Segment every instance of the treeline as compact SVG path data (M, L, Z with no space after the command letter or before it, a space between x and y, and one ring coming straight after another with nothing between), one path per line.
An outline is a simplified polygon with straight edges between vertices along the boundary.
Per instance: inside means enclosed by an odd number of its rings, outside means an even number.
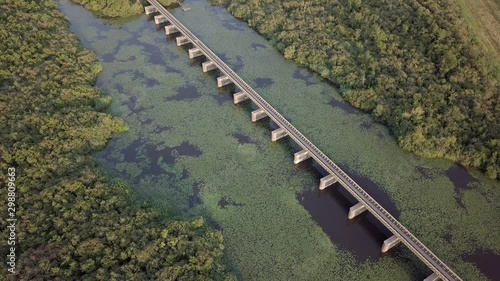
M359 108L369 112L379 121L388 125L396 136L401 147L424 157L444 157L464 165L481 169L492 179L500 177L500 84L495 77L500 77L488 67L481 50L470 36L452 1L424 0L395 1L389 0L340 0L336 1L316 0L301 1L295 0L268 1L262 0L212 0L213 3L225 5L233 15L244 20L267 38L285 57L311 69L340 86L341 92L347 101Z
M189 221L161 221L153 209L131 207L128 198L130 191L123 184L107 182L100 173L92 154L102 149L113 133L126 131L128 127L121 121L101 111L110 101L92 85L101 68L92 52L81 48L75 35L69 32L66 21L54 0L27 1L0 0L0 42L0 146L0 167L2 211L0 226L2 230L0 280L220 280L229 279L221 262L223 251L223 238L221 232L209 228L202 218ZM7 187L7 172L9 167L16 168L16 245L7 244ZM15 274L8 273L5 249L16 248Z
M122 17L126 17L140 14L144 13L144 9L141 3L142 2L146 4L146 0L137 1L135 0L71 0L74 2L79 4L83 6L87 9L101 16L111 18ZM169 6L174 5L183 1L181 0L158 0L161 4L165 6Z

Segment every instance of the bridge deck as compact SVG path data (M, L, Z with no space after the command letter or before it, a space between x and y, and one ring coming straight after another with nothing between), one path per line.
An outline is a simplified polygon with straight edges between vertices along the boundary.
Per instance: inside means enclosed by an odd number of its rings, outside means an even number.
M266 114L278 125L286 130L289 136L303 148L309 152L314 160L318 162L325 170L336 177L339 183L349 191L358 201L363 203L369 211L395 235L434 272L444 280L463 280L455 273L388 212L331 160L312 143L287 120L258 94L255 90L244 81L212 51L204 44L156 0L146 0L157 8L159 12L167 18L169 22L175 25L181 33L185 36L197 47L203 52L208 59L216 64L220 71L226 74L240 90L246 92L251 100L260 108L265 110Z

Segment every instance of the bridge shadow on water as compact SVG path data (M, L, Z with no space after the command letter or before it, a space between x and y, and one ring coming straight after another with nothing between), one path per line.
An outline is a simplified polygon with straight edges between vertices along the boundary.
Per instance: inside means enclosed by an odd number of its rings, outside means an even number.
M343 187L337 183L323 190L319 190L320 179L329 174L311 158L296 165L297 169L312 176L317 184L313 186L306 186L305 191L297 195L297 200L309 213L313 219L329 237L332 242L339 248L351 252L361 263L368 260L373 261L385 256L399 256L403 249L398 245L385 253L381 253L381 247L385 239L391 237L392 233L370 213L366 211L352 219L348 219L348 209L359 202ZM394 217L398 220L400 214L394 203L383 189L368 178L357 175L344 166L338 166L345 171ZM293 153L302 149L293 141L286 139L279 142L285 146L285 150L290 151L290 162L293 162ZM270 138L271 131L279 127L272 121L258 121L257 124L267 130ZM245 102L237 105L249 113L254 108Z
M380 252L384 240L392 236L392 233L370 213L366 211L352 219L348 219L349 208L358 202L344 187L337 183L323 190L319 190L318 186L309 187L302 193L297 195L298 202L309 212L311 216L322 229L329 237L332 242L341 249L347 250L354 254L359 261L374 260L384 256L397 255L399 251L398 246L385 253ZM381 204L394 216L398 219L399 213L394 204L382 189L368 179L350 173L351 177L362 186ZM299 164L297 168L312 174L319 184L319 180L328 174L322 167L316 164L310 159ZM340 168L346 170L344 166Z

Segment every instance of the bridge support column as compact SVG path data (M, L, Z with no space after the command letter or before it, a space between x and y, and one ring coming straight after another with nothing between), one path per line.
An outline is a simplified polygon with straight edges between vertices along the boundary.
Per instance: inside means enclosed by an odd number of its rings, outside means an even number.
M251 121L254 122L255 122L267 116L267 115L264 109L258 109L251 112Z
M390 249L396 245L400 242L400 239L395 235L392 236L384 241L384 242L381 249L382 253L384 253L388 251Z
M159 24L167 22L167 18L163 15L158 15L154 16L154 18L155 24L159 25Z
M350 219L354 219L353 218L367 210L365 205L364 205L360 202L350 208L348 215L349 220Z
M200 56L204 55L204 53L198 48L192 48L188 50L190 60L191 59L193 59Z
M219 88L220 88L227 85L232 83L232 82L228 76L226 75L222 76L217 78L217 84Z
M336 177L332 175L328 175L320 179L319 189L322 190L323 190L337 182L337 178Z
M299 163L308 159L311 157L310 153L305 149L294 154L294 164L299 164Z
M278 129L272 131L271 134L271 141L274 142L282 138L287 136L288 135L286 130L282 128L278 128Z
M158 12L157 8L151 5L150 6L146 6L144 7L145 11L145 14L148 15L153 14Z
M180 46L190 43L190 42L186 36L180 36L176 37L176 42L177 46Z
M436 281L440 279L440 277L435 273L432 274L423 280L426 281Z
M208 62L203 62L202 65L202 69L204 73L208 72L217 68L216 64L215 63L211 61L206 61Z
M169 35L179 32L179 31L175 25L169 25L165 26L165 31L166 35Z
M245 92L241 91L240 92L233 94L233 98L234 104L237 104L244 101L249 99L248 95Z

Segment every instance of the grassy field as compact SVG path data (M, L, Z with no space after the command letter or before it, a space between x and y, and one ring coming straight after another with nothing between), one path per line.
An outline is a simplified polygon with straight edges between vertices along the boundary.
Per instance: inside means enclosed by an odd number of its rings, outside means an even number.
M456 0L465 19L465 21L469 29L474 35L480 45L486 53L491 63L495 70L497 77L500 77L500 0Z

